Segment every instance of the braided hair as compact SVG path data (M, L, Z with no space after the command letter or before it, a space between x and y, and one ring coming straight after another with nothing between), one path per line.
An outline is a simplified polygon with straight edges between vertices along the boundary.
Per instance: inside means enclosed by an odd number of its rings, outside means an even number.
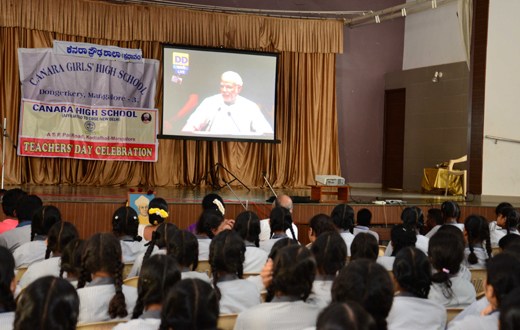
M79 234L75 226L69 222L61 221L54 224L49 231L47 241L47 246L45 255L45 259L49 258L52 251L54 256L59 256L62 252L65 246L71 241L78 238Z
M209 238L213 238L215 236L215 232L224 220L224 218L221 212L216 210L204 210L198 220L196 227L197 234L205 235Z
M271 232L270 237L272 237L275 232L283 231L285 234L286 230L290 230L292 238L296 240L296 236L292 227L293 222L291 214L289 210L283 207L278 207L273 208L270 213L269 220Z
M147 243L148 247L143 257L143 262L147 260L151 255L155 246L159 249L164 249L165 247L168 251L168 240L178 231L178 227L171 223L161 223L157 228L152 234L151 240Z
M141 242L142 237L138 235L139 222L137 212L133 208L124 206L117 209L114 213L112 217L112 230L113 234L117 237L128 236L132 237L133 241Z
M392 256L396 256L399 251L404 248L410 246L415 247L416 241L417 241L417 237L416 233L414 229L408 228L401 224L393 226L391 230L391 242L393 249Z
M213 285L219 299L221 298L221 294L217 284L218 284L221 274L231 274L236 276L241 279L243 275L243 265L245 258L245 252L246 250L244 242L238 233L231 230L224 230L213 238L210 244L209 259L213 281Z
M484 217L477 215L469 215L465 220L464 224L467 235L468 246L470 253L468 256L468 262L473 265L478 263L478 258L474 252L474 244L485 244L485 248L488 256L488 259L492 257L492 249L490 241L490 235L489 226L487 221Z
M355 213L353 209L350 205L346 204L340 204L335 206L331 213L331 217L334 224L339 230L346 231L353 233Z
M31 242L37 234L38 235L46 237L51 227L56 223L62 221L61 214L58 208L52 205L49 205L41 207L34 213L31 224Z
M12 254L6 247L0 246L0 265L1 263L0 272L0 308L7 312L13 311L16 309L16 305L13 293L11 290L11 285L15 277L15 262L14 258Z
M431 266L427 256L421 251L413 247L409 246L404 248L396 255L392 271L395 279L402 290L412 294L417 297L427 299L430 290L432 273Z
M324 275L330 275L335 276L338 271L342 269L345 265L347 257L347 247L341 235L336 230L331 232L324 232L315 240L311 247L311 251L314 256L317 263L317 269L319 274Z
M408 229L417 232L422 225L424 224L424 218L422 210L418 207L415 206L411 207L407 207L402 211L401 215L401 219L403 223L403 225Z
M59 277L63 278L64 273L67 273L67 278L70 280L75 278L79 278L81 271L81 261L83 251L85 244L85 240L77 238L69 242L63 249L61 257L60 269L60 273Z
M514 208L505 208L503 209L505 216L506 214L505 225L507 233L508 234L510 234L513 230L513 232L517 232L518 231L518 227L520 223L520 212Z
M78 288L83 288L90 279L91 274L101 271L105 272L111 275L114 279L115 293L109 303L108 315L112 318L128 316L124 294L122 289L123 275L122 276L124 265L122 261L122 254L120 242L112 233L98 233L90 237L87 242L82 255L82 268L78 284Z
M249 242L254 243L256 247L259 247L260 224L260 220L257 214L251 211L246 211L241 213L236 217L235 221L234 230L239 233L243 240Z
M168 216L168 205L165 199L158 197L156 197L151 200L149 204L149 208L148 210L149 214L148 218L151 225L156 226L164 222ZM162 212L154 212L153 208L154 209L158 209L164 211Z
M198 258L199 252L198 245L198 241L194 234L188 231L184 230L179 230L169 237L167 244L168 244L167 253L176 259L181 267L189 267L193 271L197 270L198 264Z

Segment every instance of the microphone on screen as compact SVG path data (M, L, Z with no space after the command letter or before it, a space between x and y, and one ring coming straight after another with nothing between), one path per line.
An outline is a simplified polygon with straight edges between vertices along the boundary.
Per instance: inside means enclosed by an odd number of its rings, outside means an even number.
M239 126L238 126L233 117L230 111L227 112L227 113L230 118L234 124L238 131L239 133L241 130Z
M206 127L205 131L210 132L214 122L217 115L221 110L221 107L219 107L211 120L207 123L207 127Z

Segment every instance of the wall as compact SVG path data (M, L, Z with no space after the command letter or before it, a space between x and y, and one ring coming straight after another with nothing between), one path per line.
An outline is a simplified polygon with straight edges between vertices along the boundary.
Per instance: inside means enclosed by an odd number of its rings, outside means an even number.
M516 0L491 0L489 10L488 41L486 71L485 113L484 134L520 140L520 120L519 111L520 97L518 77L520 76L520 63L517 58L520 53L520 22L517 15L520 11L520 2ZM484 138L483 153L482 195L495 196L520 196L520 143L500 142L496 144L491 140Z

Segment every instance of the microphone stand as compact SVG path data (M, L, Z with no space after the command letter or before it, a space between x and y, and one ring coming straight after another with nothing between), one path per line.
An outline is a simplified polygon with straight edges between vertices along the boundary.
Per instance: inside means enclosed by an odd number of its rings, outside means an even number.
M235 197L239 202L246 212L248 209L248 202L246 199L246 204L243 203L235 192L231 187L228 182L225 181L225 184L229 189Z
M264 172L266 171L262 172L262 175L269 188L275 197L276 198L278 197L272 186L266 176L266 172Z

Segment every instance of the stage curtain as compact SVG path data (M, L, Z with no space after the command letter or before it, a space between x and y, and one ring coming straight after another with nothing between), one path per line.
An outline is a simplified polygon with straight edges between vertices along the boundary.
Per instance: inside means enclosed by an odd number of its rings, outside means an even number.
M209 180L201 180L217 162L223 165L246 185L253 187L263 185L262 171L266 171L269 178L276 187L300 187L314 183L314 174L340 174L335 91L335 54L343 51L342 23L338 21L287 19L245 15L199 12L159 6L116 5L93 1L71 0L0 0L0 104L1 116L8 119L7 132L11 140L6 142L5 184L58 184L118 186L163 186L207 184ZM52 40L68 40L142 49L146 58L161 59L161 43L171 43L210 46L222 46L234 48L280 52L278 86L279 95L276 132L281 144L171 140L159 140L159 159L157 163L127 162L18 157L15 150L19 119L20 93L17 54L17 48L52 47ZM156 106L162 112L162 79L157 80ZM232 176L221 170L222 179L231 180Z

